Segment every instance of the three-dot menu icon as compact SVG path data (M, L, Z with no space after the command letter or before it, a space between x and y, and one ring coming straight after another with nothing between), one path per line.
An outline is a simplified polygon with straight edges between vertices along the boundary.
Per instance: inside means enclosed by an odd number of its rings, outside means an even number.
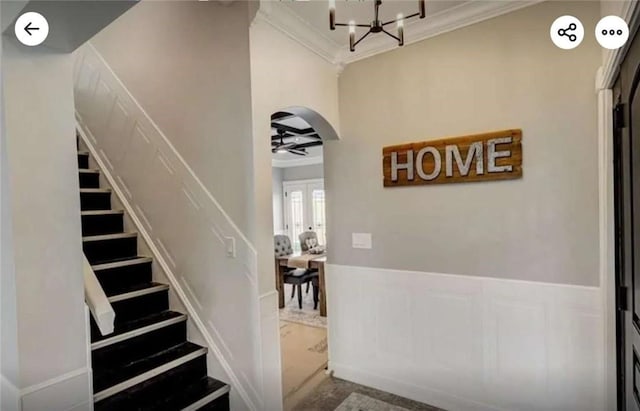
M617 49L623 46L629 38L629 29L627 24L620 16L611 15L602 18L595 27L595 35L598 42L602 47L609 49Z

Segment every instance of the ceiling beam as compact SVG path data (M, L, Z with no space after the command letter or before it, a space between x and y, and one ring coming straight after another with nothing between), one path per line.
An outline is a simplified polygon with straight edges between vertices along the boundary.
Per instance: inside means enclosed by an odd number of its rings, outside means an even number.
M291 118L296 117L295 115L287 112L283 112L281 111L275 113L271 116L271 120L274 121L278 120L282 120Z
M317 134L313 128L300 129L275 122L271 122L271 127L281 131L283 131L294 134L299 137L304 137Z
M294 147L294 148L299 149L313 147L318 146L322 146L323 144L324 143L320 140L318 141L311 142L299 144Z
M271 140L274 141L282 139L285 140L293 138L298 138L302 137L310 139L321 140L321 138L318 134L312 135L308 135L300 136L292 134L287 134L283 135L277 134L273 134L275 135L271 135Z

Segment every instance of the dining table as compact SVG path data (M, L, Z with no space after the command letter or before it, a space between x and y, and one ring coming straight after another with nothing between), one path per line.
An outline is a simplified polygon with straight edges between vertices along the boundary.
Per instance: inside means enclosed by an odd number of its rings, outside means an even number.
M319 308L320 316L326 317L326 293L325 272L326 254L318 254L317 258L310 259L308 262L308 269L315 269L318 271L319 301ZM299 256L303 254L298 253L296 254L275 257L275 264L276 286L279 296L279 308L284 308L285 304L284 283L284 275L289 267L289 258Z

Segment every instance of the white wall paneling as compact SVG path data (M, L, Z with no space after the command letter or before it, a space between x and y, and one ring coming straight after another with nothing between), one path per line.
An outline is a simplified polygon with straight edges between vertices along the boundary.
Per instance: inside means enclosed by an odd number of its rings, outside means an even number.
M117 78L90 43L77 52L75 85L76 115L87 144L139 229L195 323L226 372L235 391L240 393L248 409L261 409L262 389L258 311L256 252L254 248L168 140ZM226 255L225 238L235 238L235 259Z
M336 376L381 389L450 410L603 410L603 319L599 288L418 272L403 271L329 264L327 270L330 365Z
M22 411L43 411L58 410L62 411L77 410L89 411L93 409L92 398L85 395L91 391L91 372L86 368L82 368L49 380L23 389L21 393L22 399Z

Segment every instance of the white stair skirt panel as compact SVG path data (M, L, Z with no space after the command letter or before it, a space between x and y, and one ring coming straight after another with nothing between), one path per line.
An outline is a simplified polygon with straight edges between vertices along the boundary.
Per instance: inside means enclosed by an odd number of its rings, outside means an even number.
M339 377L450 410L526 410L571 411L604 410L603 323L600 289L596 288L476 277L332 265L326 267L329 328L329 367Z
M87 411L92 410L93 405L91 398L87 398L86 394L90 394L91 377L90 372L87 368L81 368L29 387L22 389L21 394L22 411L57 411L80 410Z
M198 178L162 132L126 88L95 49L88 43L76 51L74 92L80 133L95 160L99 163L102 173L118 196L137 229L165 273L171 286L186 307L188 313L227 375L233 398L240 398L247 410L260 410L263 400L259 302L257 288L257 255L253 246ZM229 238L235 239L235 257L228 256L226 244Z

